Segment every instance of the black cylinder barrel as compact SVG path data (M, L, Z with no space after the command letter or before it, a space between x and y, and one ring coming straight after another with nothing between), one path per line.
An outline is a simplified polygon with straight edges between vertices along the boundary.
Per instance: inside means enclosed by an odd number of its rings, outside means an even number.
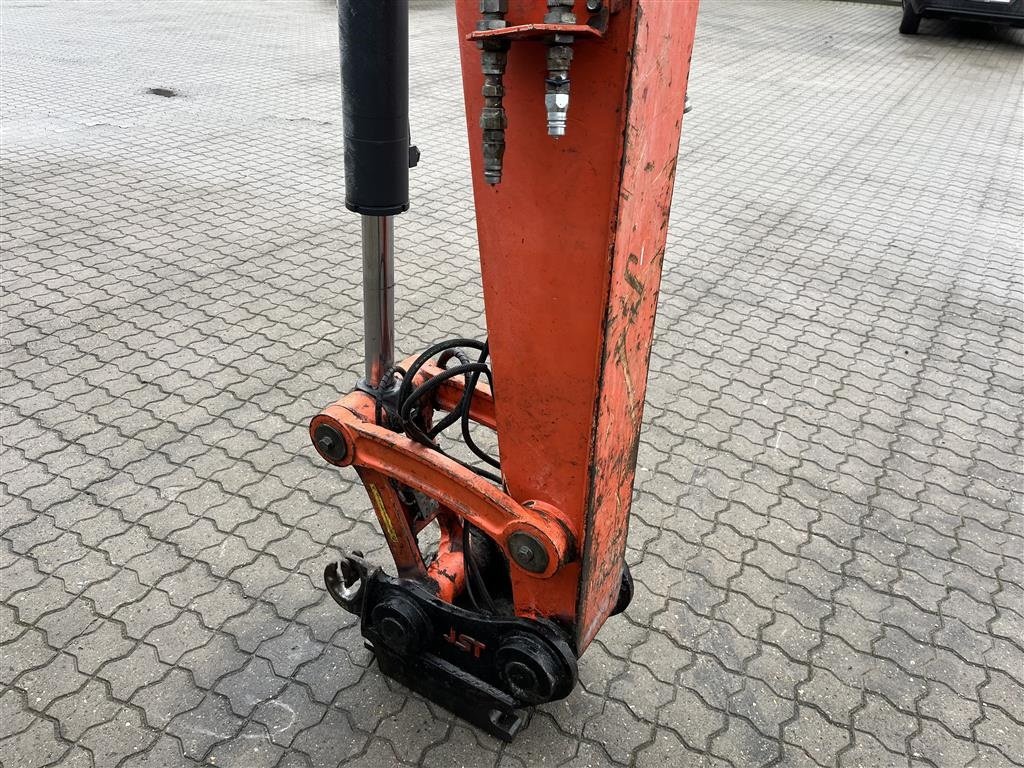
M408 209L409 137L408 94L408 0L338 0L345 152L346 208L364 215L384 216L398 214Z

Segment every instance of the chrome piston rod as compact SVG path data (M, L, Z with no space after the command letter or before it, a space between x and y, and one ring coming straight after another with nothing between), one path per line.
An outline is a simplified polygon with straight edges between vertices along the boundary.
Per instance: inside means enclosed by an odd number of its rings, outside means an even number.
M394 231L393 216L362 215L362 232L365 380L368 385L377 387L385 373L394 363Z

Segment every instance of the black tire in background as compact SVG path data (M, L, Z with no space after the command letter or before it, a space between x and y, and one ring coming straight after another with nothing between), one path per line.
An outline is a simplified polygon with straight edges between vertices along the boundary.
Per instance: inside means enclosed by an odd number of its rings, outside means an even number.
M903 14L899 29L900 34L911 35L917 34L921 17L919 13L915 11L910 0L902 0L902 4Z

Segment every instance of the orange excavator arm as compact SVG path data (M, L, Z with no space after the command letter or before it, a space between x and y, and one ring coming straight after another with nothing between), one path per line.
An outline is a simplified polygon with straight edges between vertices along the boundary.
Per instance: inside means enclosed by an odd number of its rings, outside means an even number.
M633 591L624 553L655 316L696 17L697 0L457 0L457 10L488 338L445 341L397 365L393 352L393 217L408 208L408 169L419 154L409 147L406 0L341 0L339 8L346 135L346 204L363 217L366 371L358 386L312 419L312 442L326 461L358 470L395 561L395 576L370 567L357 552L344 556L324 573L327 588L343 607L357 614L382 671L499 737L510 739L525 722L520 708L566 696L576 684L576 662L608 617L624 609ZM425 556L419 547L425 528L438 525L437 551ZM482 430L501 448L495 456L477 443Z

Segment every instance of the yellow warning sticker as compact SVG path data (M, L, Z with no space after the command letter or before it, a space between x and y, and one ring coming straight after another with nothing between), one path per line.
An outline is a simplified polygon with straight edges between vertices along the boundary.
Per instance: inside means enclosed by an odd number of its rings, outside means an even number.
M368 490L370 497L387 539L393 543L396 539L396 533L382 497L377 487L372 484L368 484Z

